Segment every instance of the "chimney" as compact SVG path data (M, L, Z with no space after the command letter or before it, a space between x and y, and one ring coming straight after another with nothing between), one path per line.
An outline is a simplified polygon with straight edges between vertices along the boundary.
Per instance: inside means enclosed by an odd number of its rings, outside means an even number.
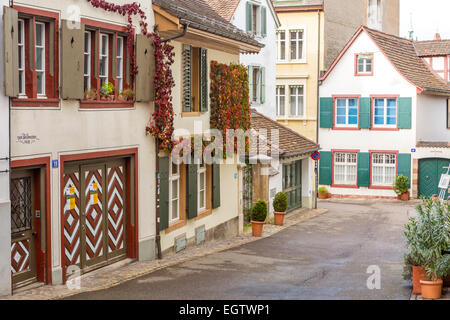
M439 33L436 33L434 39L435 40L441 40L441 37Z

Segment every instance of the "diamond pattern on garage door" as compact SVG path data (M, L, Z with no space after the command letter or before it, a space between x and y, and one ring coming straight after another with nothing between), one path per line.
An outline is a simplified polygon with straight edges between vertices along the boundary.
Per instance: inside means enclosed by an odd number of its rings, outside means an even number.
M102 199L102 181L101 170L94 169L85 173L86 188L85 193L86 198L85 203L86 207L85 211L86 219L86 257L87 261L103 255L103 218L102 214L103 210ZM98 200L96 204L94 202L94 197L92 196L92 192L98 192ZM92 190L95 182L97 185L97 191Z
M67 191L70 187L74 187L75 205L73 209L70 209L70 200L66 198L64 210L64 246L66 266L75 265L80 263L80 196L79 191L80 187L79 176L78 172L64 174L64 190Z
M21 272L30 270L30 259L29 244L29 240L22 240L24 241L13 242L11 248L11 270L13 274Z
M108 168L108 252L113 252L124 248L124 196L123 173L123 167L121 166L112 168Z

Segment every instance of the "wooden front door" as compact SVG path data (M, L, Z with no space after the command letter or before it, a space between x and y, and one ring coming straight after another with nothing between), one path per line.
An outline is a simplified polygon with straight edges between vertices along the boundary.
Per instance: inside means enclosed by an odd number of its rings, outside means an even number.
M429 198L434 194L438 195L440 190L438 188L441 175L447 172L446 168L450 163L450 159L441 159L434 158L430 159L421 159L419 162L419 183L418 187L419 191L419 196L424 196L422 197ZM445 196L447 199L448 193Z
M10 188L11 210L11 267L13 287L20 287L37 281L36 274L36 252L35 241L37 234L34 218L34 176L31 170L12 172Z

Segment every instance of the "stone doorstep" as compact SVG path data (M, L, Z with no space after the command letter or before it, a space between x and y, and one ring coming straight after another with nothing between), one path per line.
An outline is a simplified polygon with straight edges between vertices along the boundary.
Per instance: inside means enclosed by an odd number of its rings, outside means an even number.
M278 226L271 224L265 224L262 237L258 238L252 237L251 232L251 228L246 232L234 237L227 239L215 241L210 241L198 246L188 248L176 254L172 254L165 257L161 260L155 260L143 262L130 261L129 258L103 268L93 271L81 276L81 289L73 290L69 289L66 285L48 285L30 289L7 297L0 297L0 300L46 300L59 299L85 292L107 289L138 277L149 274L157 270L175 265L201 257L233 248L251 242L268 237L289 227L327 212L327 209L308 209L302 208L289 213L285 216L285 222L283 226Z

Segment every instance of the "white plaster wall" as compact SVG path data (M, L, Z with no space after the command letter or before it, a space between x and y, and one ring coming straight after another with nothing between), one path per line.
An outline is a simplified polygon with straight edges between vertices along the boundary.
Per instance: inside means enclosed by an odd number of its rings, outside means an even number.
M279 172L278 174L274 175L269 178L269 212L270 216L272 216L274 211L273 204L274 197L271 196L271 190L275 188L276 191L274 195L279 192L282 192L282 181L283 183L282 167L281 163L277 160L273 160L271 164L273 168Z
M315 191L314 188L314 167L315 165L313 160L309 157L305 157L302 161L302 207L311 209L315 207L313 202L314 198L313 195Z
M276 117L276 56L276 20L272 14L268 4L268 0L254 0L253 2L266 7L267 17L267 36L263 38L259 36L255 37L257 41L265 45L261 50L259 54L240 54L240 61L243 65L247 66L251 65L265 67L266 79L265 83L266 87L265 104L255 103L252 104L252 108L255 108L259 112L273 119ZM246 29L246 5L247 1L240 1L240 2L231 21L232 24L245 31Z
M330 97L334 95L361 95L361 97L368 97L375 94L395 94L404 97L412 97L412 129L401 129L397 131L375 131L367 129L356 131L345 131L319 128L319 143L323 151L330 151L334 149L355 149L365 152L372 150L394 150L400 153L411 153L411 149L416 146L416 121L418 116L416 111L417 99L416 88L398 73L389 61L366 33L363 31L343 56L339 62L325 80L320 87L320 97ZM355 53L374 53L374 76L354 77ZM392 190L376 190L365 188L354 189L344 188L331 188L327 186L329 192L336 194L372 196L396 196Z
M450 141L450 129L447 129L447 98L442 96L422 95L418 95L417 114L417 141L425 141L446 142Z

